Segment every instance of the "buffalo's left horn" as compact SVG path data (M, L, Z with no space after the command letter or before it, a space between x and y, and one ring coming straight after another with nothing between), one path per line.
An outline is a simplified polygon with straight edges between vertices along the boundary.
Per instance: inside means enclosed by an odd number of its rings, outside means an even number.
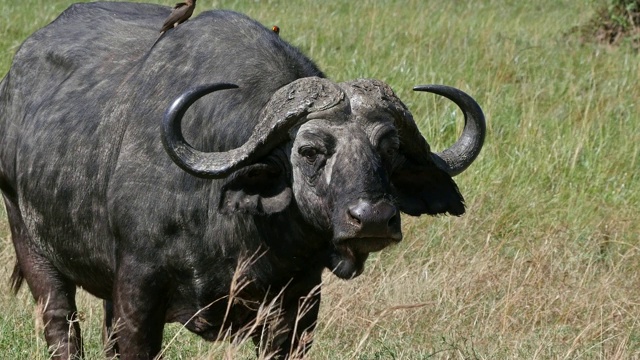
M220 83L198 86L183 93L166 110L162 125L162 139L165 149L176 164L193 175L205 178L222 178L241 167L266 155L280 143L288 139L288 131L302 121L308 114L333 107L344 99L344 93L335 85L328 80L315 77L310 77L297 80L277 90L263 110L261 118L246 143L237 148L221 152L203 152L196 149L186 142L182 134L181 123L184 115L189 107L200 98L214 91L237 88L237 85Z
M438 153L432 154L432 159L437 166L451 176L457 175L464 171L476 158L480 152L484 142L486 131L486 125L484 115L481 108L473 98L459 89L443 85L421 85L413 88L414 91L421 91L434 93L445 97L453 101L462 111L464 115L465 123L462 134L456 142L450 147Z

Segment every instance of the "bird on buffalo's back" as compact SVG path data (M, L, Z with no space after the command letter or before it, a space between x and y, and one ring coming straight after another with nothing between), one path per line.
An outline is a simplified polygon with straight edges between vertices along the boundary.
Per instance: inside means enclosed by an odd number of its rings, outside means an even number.
M191 17L194 11L196 3L196 0L186 0L185 2L177 3L169 16L165 21L160 32L163 33L172 28L184 22Z

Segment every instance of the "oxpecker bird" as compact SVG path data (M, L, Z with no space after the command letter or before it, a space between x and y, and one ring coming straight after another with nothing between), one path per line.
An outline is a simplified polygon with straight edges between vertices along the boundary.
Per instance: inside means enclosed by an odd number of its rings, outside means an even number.
M276 33L277 34L279 34L280 30L280 29L277 25L273 25L272 27L272 31Z
M184 22L191 17L194 11L196 3L196 0L186 0L185 2L177 3L169 16L165 21L160 32L163 33L172 28Z

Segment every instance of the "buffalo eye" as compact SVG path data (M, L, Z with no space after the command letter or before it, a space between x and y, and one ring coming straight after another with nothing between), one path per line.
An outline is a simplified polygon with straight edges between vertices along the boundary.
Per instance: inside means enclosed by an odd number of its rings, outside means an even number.
M398 153L399 149L399 140L395 137L386 137L380 142L379 147L379 152L386 160L391 161L395 158Z
M306 161L310 163L310 164L314 163L317 159L320 153L318 149L310 146L304 146L299 149L299 154L306 159Z
M398 148L396 147L389 147L385 149L385 152L388 157L393 158L396 154L398 150Z

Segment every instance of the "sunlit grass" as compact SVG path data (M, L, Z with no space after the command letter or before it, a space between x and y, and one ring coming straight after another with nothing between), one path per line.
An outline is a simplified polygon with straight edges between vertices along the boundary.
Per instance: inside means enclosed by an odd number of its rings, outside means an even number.
M268 26L279 25L282 37L307 52L332 79L342 81L365 76L388 82L411 109L426 138L436 150L453 143L462 126L455 105L433 95L412 93L411 88L417 84L443 83L459 87L478 99L488 117L488 141L477 163L456 179L467 201L468 214L459 218L404 218L404 242L371 257L364 275L348 283L326 273L320 321L311 359L424 359L428 358L535 359L627 359L640 357L640 228L638 224L640 149L640 60L631 47L613 48L579 43L569 30L588 21L598 4L590 1L418 1L198 1L198 9L225 8L244 12ZM33 301L24 289L16 298L9 294L7 281L0 284L0 353L46 360L46 345L35 325ZM0 0L0 71L7 72L13 52L30 33L54 19L70 2L34 0ZM165 343L181 332L167 350L166 359L216 359L232 352L236 358L253 358L251 344L230 350L225 343L208 344L174 324L166 330ZM100 357L100 302L84 294L80 303L89 359ZM1 220L0 277L8 280L14 258L5 220Z

